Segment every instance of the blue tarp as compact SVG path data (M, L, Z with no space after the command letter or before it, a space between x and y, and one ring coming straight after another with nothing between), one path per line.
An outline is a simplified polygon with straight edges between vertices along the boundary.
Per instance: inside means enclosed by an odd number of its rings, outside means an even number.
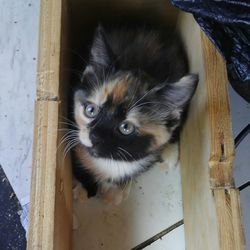
M198 23L224 57L226 61L229 81L238 93L250 103L250 0L246 1L218 0L170 0L177 7L185 11L193 13L194 17Z

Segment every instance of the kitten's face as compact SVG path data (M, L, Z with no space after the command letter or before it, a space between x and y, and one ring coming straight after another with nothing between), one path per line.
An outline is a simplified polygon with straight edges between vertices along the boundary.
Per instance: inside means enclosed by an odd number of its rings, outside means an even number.
M92 156L97 157L128 161L140 159L158 150L169 141L175 128L179 125L182 110L187 99L188 90L196 79L193 75L183 77L178 83L157 85L149 81L143 77L138 78L127 72L120 72L108 79L104 80L98 80L97 76L92 66L88 66L85 71L83 77L83 84L88 87L77 90L74 96L74 112L75 120L79 129L79 138L81 143L87 147Z
M197 83L197 75L187 75L175 82L157 82L152 75L148 75L147 67L135 68L131 65L129 71L124 70L125 66L122 66L122 61L126 61L126 56L119 60L119 55L116 55L114 48L117 44L112 45L105 34L105 32L100 26L96 32L90 53L89 62L83 74L80 87L74 94L74 117L79 129L79 140L88 150L92 156L127 161L132 161L143 158L148 155L158 151L169 141L174 131L180 124L183 112L186 108L195 90ZM144 38L149 39L148 44L138 40L146 46L152 46L151 50L156 51L154 43L150 43L149 35ZM162 59L157 61L160 64L165 61ZM136 46L137 51L141 48ZM149 63L141 61L141 64L147 63ZM144 58L141 54L140 58ZM165 67L161 67L163 71Z

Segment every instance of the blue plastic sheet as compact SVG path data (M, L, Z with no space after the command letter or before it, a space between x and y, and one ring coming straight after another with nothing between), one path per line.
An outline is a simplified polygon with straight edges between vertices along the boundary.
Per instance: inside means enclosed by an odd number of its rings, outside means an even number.
M250 0L246 1L217 0L212 1L184 0L170 0L174 5L185 11L193 13L195 19L226 60L229 81L239 94L249 102L250 102Z

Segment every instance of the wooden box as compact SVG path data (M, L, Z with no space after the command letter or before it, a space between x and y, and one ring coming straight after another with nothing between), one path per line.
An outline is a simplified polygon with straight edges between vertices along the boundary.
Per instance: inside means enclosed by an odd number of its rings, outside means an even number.
M197 72L201 76L198 89L191 104L189 117L181 135L180 148L180 155L184 217L185 243L187 250L229 250L244 249L244 241L239 203L239 192L235 188L232 173L232 166L234 158L234 144L232 136L232 132L226 73L223 60L209 40L201 31L191 15L179 11L163 0L152 1L134 0L111 1L89 0L41 0L39 57L37 73L37 98L35 108L35 118L30 218L28 245L29 250L41 249L46 250L67 250L72 249L72 178L69 158L62 162L62 152L57 148L60 137L58 130L61 126L62 117L67 115L67 95L70 81L67 72L61 69L70 67L70 58L67 49L71 46L79 46L77 35L81 34L83 42L98 19L103 16L115 21L118 16L137 15L157 17L162 23L170 23L181 32L187 50L192 72Z

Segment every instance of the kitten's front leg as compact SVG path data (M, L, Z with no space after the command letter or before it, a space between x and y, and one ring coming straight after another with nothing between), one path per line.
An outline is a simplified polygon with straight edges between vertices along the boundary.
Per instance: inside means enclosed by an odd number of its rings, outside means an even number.
M179 159L179 145L176 141L175 143L171 143L166 146L162 153L163 165L169 167L167 168L172 169L178 165Z
M74 200L77 200L81 202L86 202L88 199L88 194L87 190L83 188L81 183L76 180L73 180L73 185L72 189L73 197Z
M125 201L128 197L130 192L131 186L132 181L128 181L128 182L122 185L118 185L113 183L107 182L102 183L100 189L99 193L101 200L102 198L104 202L109 204L118 205L123 201Z

